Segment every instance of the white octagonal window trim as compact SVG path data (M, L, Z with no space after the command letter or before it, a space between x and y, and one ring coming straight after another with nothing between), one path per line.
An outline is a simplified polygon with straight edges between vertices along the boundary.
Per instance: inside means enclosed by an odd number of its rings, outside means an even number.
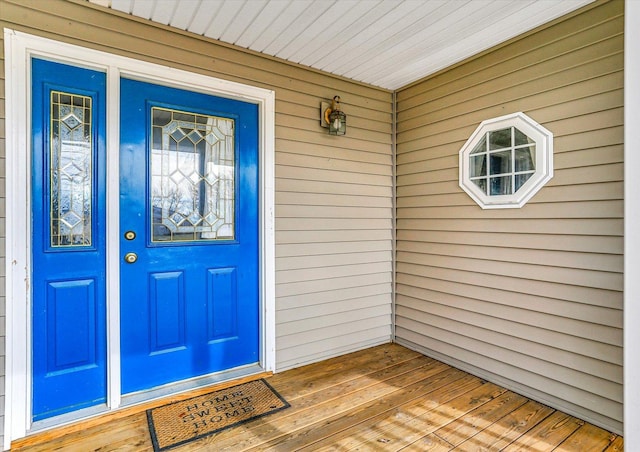
M482 122L459 151L459 185L474 201L484 209L513 208L520 208L544 186L553 176L553 134L521 111Z

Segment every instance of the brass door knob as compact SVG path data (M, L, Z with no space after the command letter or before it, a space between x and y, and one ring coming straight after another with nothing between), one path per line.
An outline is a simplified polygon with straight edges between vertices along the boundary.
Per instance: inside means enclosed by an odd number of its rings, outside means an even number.
M136 262L138 258L137 254L132 252L128 252L124 257L125 262L131 264Z

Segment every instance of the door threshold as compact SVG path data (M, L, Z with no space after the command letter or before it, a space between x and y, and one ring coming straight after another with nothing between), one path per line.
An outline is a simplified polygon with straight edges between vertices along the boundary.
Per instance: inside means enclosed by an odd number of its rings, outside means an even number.
M207 387L225 381L235 380L244 376L257 374L265 370L257 363L239 367L209 375L193 378L175 383L172 383L146 390L123 395L121 405L123 407L134 405L144 402L178 394L195 389L203 387Z
M163 395L155 394L153 399L140 400L136 402L128 400L128 404L110 411L105 405L99 405L34 423L25 437L16 440L11 443L11 449L18 449L44 443L63 436L88 429L118 419L133 415L170 403L184 400L211 392L273 375L273 372L266 372L258 364L238 368L215 375L189 380L189 383L199 383L198 386L176 390L176 385L168 385L161 389L168 391L168 386L172 386L173 392ZM148 395L155 390L143 392ZM240 374L240 370L244 371L239 375L231 376L236 373ZM222 375L228 377L223 380ZM136 396L141 393L131 394ZM254 373L248 373L254 370Z
M29 433L36 433L78 421L80 419L86 419L100 415L109 411L109 409L105 402L101 404L81 409L42 420L33 422Z

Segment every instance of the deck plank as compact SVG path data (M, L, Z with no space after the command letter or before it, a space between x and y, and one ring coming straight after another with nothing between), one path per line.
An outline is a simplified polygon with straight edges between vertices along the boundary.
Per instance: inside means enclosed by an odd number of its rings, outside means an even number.
M416 352L394 344L388 344L384 346L379 346L350 354L348 359L342 356L279 373L270 377L270 384L278 386L278 392L290 399L304 396L310 392L320 391L324 388L343 383L351 379L359 378L416 358L432 360Z
M484 383L479 379L470 381L469 389L454 397L448 391L433 395L435 399L444 395L445 403L432 400L428 394L416 400L416 403L401 406L400 410L389 412L382 421L372 424L368 427L352 428L345 440L336 442L335 436L328 439L336 444L332 447L337 447L341 450L365 450L369 444L375 444L381 442L385 445L385 450L399 450L440 427L445 418L447 422L451 420L450 413L454 411L471 410L470 406L480 404L506 391L490 383ZM297 445L288 438L282 450L286 450L286 446Z
M317 451L348 450L362 443L380 443L391 447L394 441L401 439L405 432L399 426L410 429L409 420L432 411L442 404L482 385L482 380L474 376L461 374L461 378L449 382L439 388L435 385L431 386L432 392L425 392L422 396L401 404L394 400L378 401L377 407L381 412L373 417L367 407L350 413L346 416L327 420L323 425L321 430L312 427L306 431L286 438L286 446L296 447L304 451ZM383 411L384 404L389 409Z
M509 413L524 405L528 401L525 397L512 392L508 391L450 423L432 433L456 447L457 446L476 433L483 430Z
M605 452L622 452L624 449L624 444L623 437L621 436L616 436L611 443L604 451Z
M528 402L502 418L490 426L467 439L455 448L455 452L479 452L501 450L505 447L513 442L555 411L551 408L534 401L528 401Z
M388 344L269 376L262 375L292 406L285 410L174 448L174 452L211 451L340 451L483 451L596 451L619 452L623 450L623 438L428 357L394 344ZM113 452L149 452L153 451L144 408L158 406L162 401L154 401L135 410L128 409L29 437L14 444L14 451ZM165 399L165 403L230 386L233 382L198 390Z
M559 446L555 450L559 452L600 452L606 450L612 443L616 436L597 427L591 424L585 424L577 430Z
M504 452L529 451L544 452L553 450L584 424L584 422L567 414L556 411L529 431L527 435L523 435L510 445L503 449Z
M153 450L151 443L146 417L142 414L137 414L125 418L121 418L106 424L97 425L84 430L66 435L55 441L35 445L25 449L34 452L49 452L55 450L67 452L84 452L88 450L97 451L115 450L117 442L131 450L142 451ZM56 448L52 448L52 444L56 444Z
M430 434L423 437L417 441L402 449L401 448L401 452L420 452L424 451L435 452L447 452L452 450L454 446L448 443L444 440L434 434Z
M384 370L336 385L330 388L335 392L335 397L325 397L329 389L290 400L291 408L284 410L280 416L275 416L266 423L248 423L243 426L215 434L204 440L209 443L215 443L217 451L229 450L233 451L267 447L265 444L290 435L311 424L322 421L330 416L341 416L354 408L382 398L391 393L419 382L427 377L452 369L440 362L430 361L426 364L417 367L420 371L407 369L402 373L389 377L388 370L403 365L402 363ZM275 389L280 392L279 386L270 382Z
M268 438L264 432L265 428L253 429L250 435L246 435L239 441L231 441L229 450L238 450L233 448L261 450L265 448L272 448L276 450L294 450L311 441L311 438L318 434L323 435L334 428L334 422L345 427L349 426L354 422L354 418L364 415L370 417L387 408L388 403L394 403L398 399L405 401L420 396L427 388L444 384L451 379L453 375L464 376L461 372L450 367L442 368L434 367L432 372L428 374L416 371L410 372L327 402L315 404L310 408L287 419L278 419L269 423L266 429L273 430L278 434ZM216 446L224 450L225 443L216 442Z
M480 386L451 400L424 414L409 420L397 427L405 431L405 434L400 436L394 443L389 445L386 450L398 451L420 440L427 435L450 423L452 419L456 419L483 404L498 397L507 390L491 383L485 383ZM366 444L362 444L357 450L366 450Z

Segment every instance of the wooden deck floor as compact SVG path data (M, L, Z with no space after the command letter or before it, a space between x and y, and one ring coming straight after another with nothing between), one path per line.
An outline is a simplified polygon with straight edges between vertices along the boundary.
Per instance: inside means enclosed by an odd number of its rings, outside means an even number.
M623 438L597 427L397 345L388 344L274 375L266 380L291 404L290 408L176 448L171 451L242 451L246 450L303 451L451 451L623 451ZM108 416L56 431L47 432L15 444L13 450L48 451L153 451L144 411L124 416Z

